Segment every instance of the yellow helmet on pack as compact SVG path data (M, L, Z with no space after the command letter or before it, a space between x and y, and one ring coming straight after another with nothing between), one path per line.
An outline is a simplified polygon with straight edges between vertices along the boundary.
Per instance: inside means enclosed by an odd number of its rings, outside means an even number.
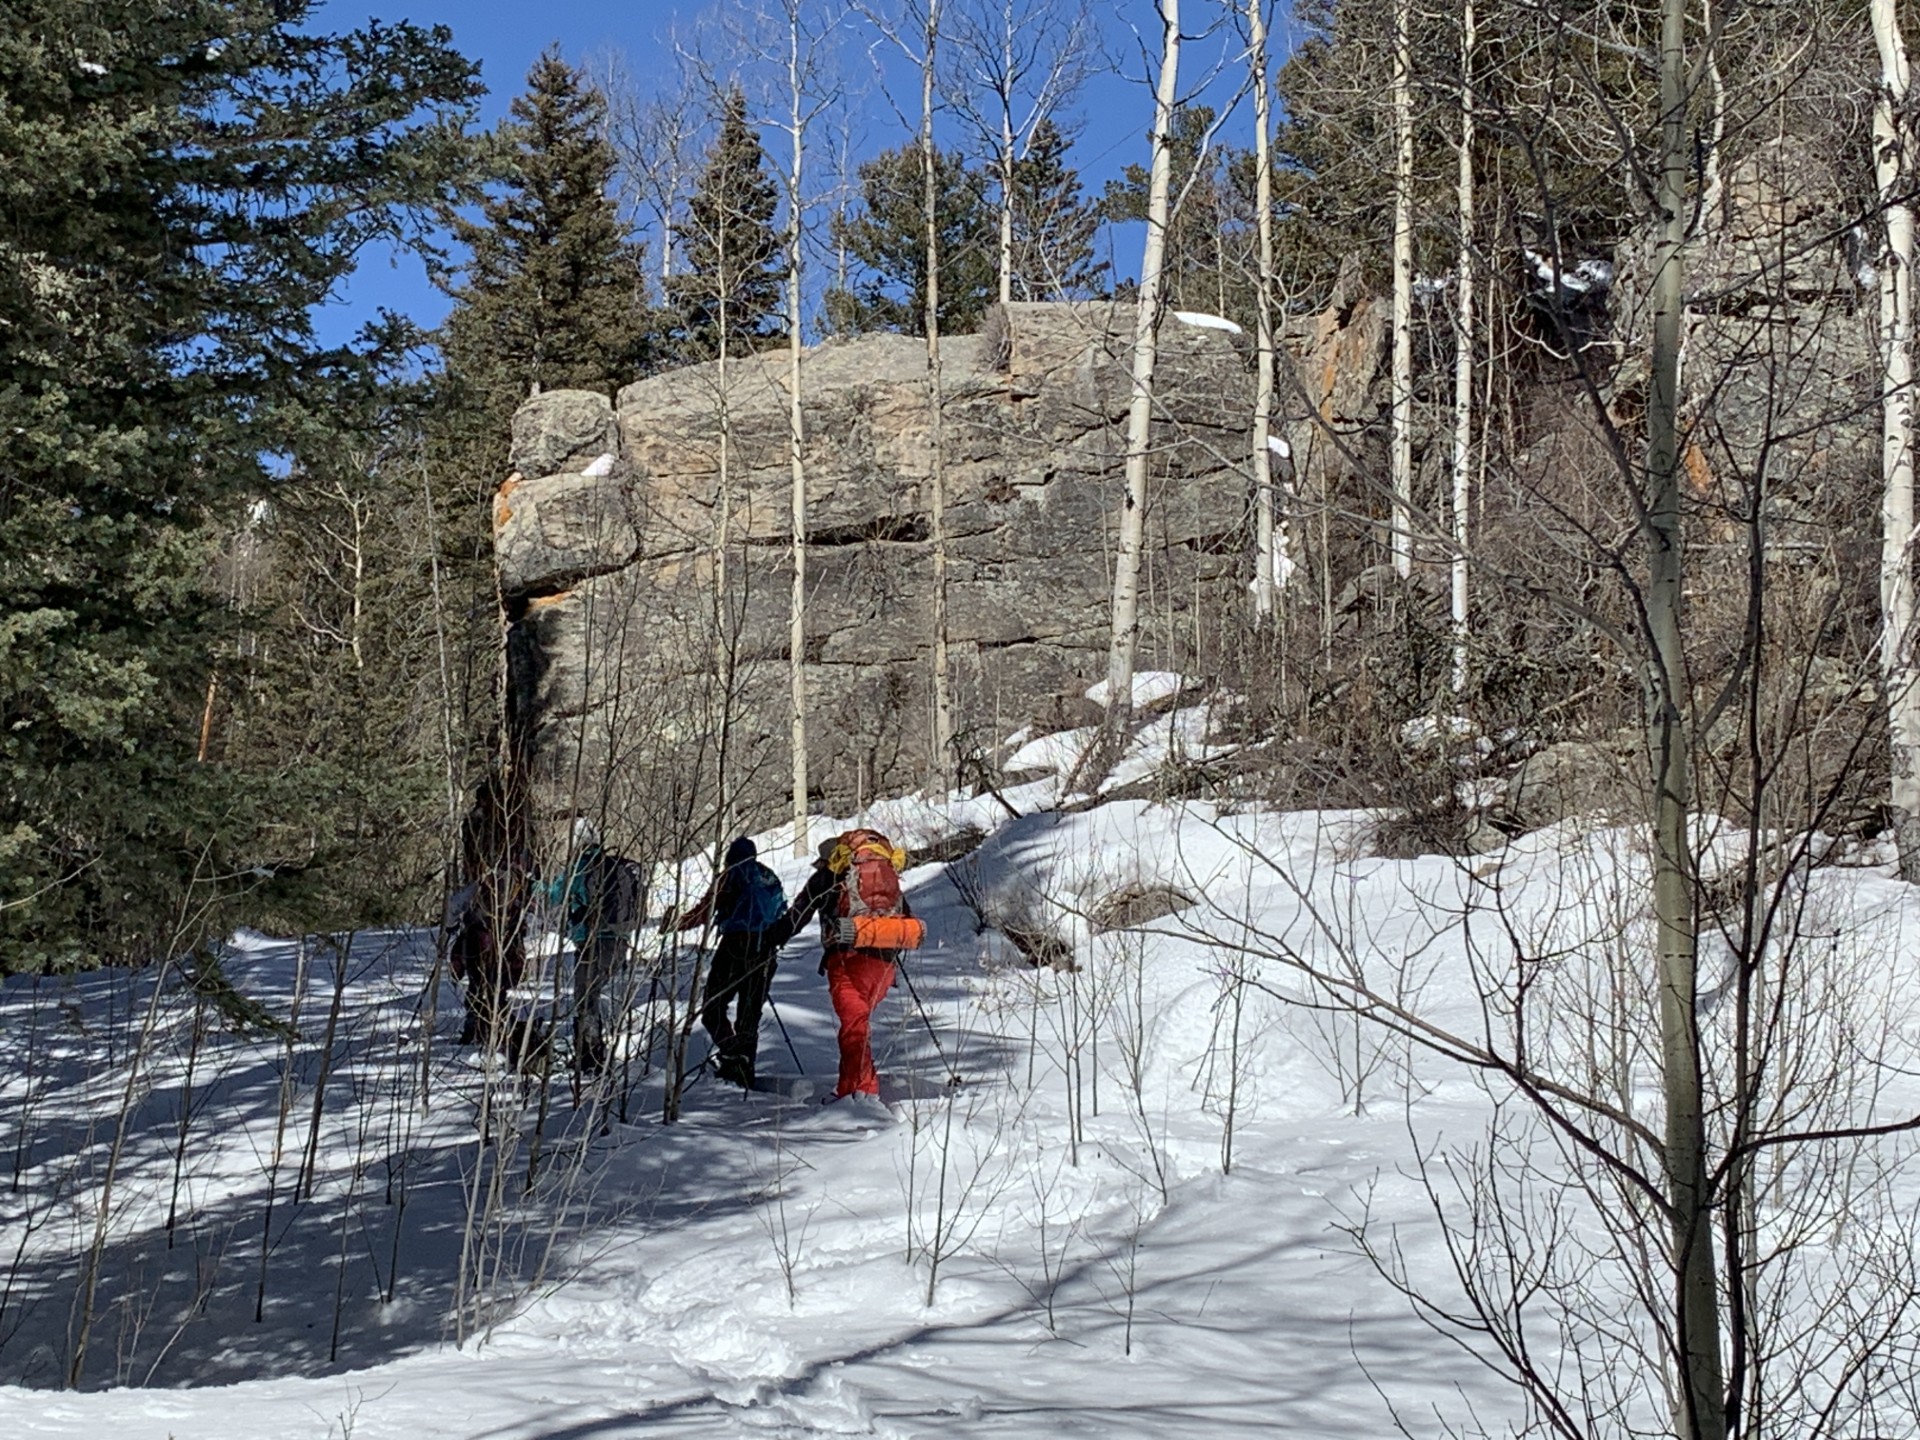
M879 832L866 829L848 831L828 855L828 867L834 874L844 874L857 858L865 856L885 856L897 872L905 871L908 861L907 852Z

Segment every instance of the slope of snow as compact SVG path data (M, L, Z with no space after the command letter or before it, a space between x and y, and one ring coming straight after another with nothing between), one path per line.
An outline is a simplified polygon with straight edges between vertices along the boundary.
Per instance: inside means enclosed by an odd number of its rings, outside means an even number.
M811 946L797 941L780 966L760 1050L762 1072L794 1077L788 1093L742 1094L696 1078L678 1124L662 1125L659 1056L633 1049L621 1093L596 1104L551 1087L539 1157L529 1149L541 1091L452 1046L458 1001L434 972L430 934L365 935L339 950L242 934L226 949L225 973L276 1017L298 1010L299 1041L234 1031L174 982L159 997L153 1043L135 1053L127 1040L154 1001L154 974L98 974L0 987L0 1091L15 1187L4 1199L10 1269L0 1323L0 1422L8 1436L610 1437L632 1435L1379 1435L1398 1417L1418 1435L1470 1414L1493 1431L1519 1412L1500 1380L1425 1325L1346 1233L1359 1222L1419 1284L1444 1294L1453 1274L1415 1159L1485 1133L1499 1092L1467 1072L1286 998L1315 998L1283 954L1347 967L1457 1035L1485 1026L1488 936L1513 925L1557 961L1539 984L1569 1008L1646 920L1633 896L1646 864L1628 832L1541 831L1474 865L1369 858L1362 812L1237 814L1132 801L1013 819L991 801L892 801L863 817L909 842L971 825L990 833L973 854L905 877L931 939L877 1015L876 1051L896 1123L875 1130L789 1097L832 1073L835 1027ZM1901 957L1864 996L1908 1058L1917 1045L1908 892L1877 871L1822 871L1808 886L1812 914L1865 953ZM103 1251L88 1382L133 1386L55 1394L88 1249ZM463 1227L496 1180L501 1197L468 1264L484 1274L455 1346ZM1069 941L1079 969L1028 968L1000 928L1020 920ZM1132 931L1098 931L1103 905L1159 886L1183 906ZM685 985L666 979L632 996L642 1021L674 1021ZM96 1203L123 1096L135 1097L110 1210ZM761 846L792 888L808 865L776 831ZM1876 1105L1915 1104L1914 1081L1894 1079ZM521 1003L544 1009L553 980L532 977ZM684 952L649 930L641 948L680 963Z

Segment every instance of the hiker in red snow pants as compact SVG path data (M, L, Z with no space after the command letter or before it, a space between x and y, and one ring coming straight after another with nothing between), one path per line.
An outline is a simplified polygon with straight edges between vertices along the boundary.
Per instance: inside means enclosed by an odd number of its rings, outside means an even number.
M853 914L911 915L899 887L898 870L905 857L877 832L856 829L823 844L812 876L768 935L776 949L785 944L816 915L821 923L822 965L839 1025L839 1073L835 1099L858 1093L878 1096L879 1087L870 1044L872 1014L893 983L898 951L854 948L844 942L847 923Z
M840 1057L837 1096L855 1093L878 1095L878 1078L870 1049L871 1015L894 982L895 964L889 953L841 949L828 950L823 963L835 1012L838 1018Z

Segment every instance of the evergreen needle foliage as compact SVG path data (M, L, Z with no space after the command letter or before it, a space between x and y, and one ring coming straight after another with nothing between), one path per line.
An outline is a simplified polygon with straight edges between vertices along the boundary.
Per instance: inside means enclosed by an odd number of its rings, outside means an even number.
M23 0L0 7L0 97L0 500L0 961L10 968L80 964L180 950L222 923L227 902L253 884L272 786L198 758L206 700L232 610L208 583L217 552L249 506L282 486L296 436L391 348L393 331L347 348L319 342L311 318L371 242L422 243L432 211L457 200L468 152L462 126L479 91L473 67L452 50L445 30L375 22L348 34L319 33L303 0L182 0L162 6L111 0Z
M674 350L679 362L691 363L716 357L724 346L728 354L748 353L785 336L783 292L785 273L783 238L774 225L779 195L758 136L748 121L744 95L736 89L725 98L719 132L698 177L677 232L686 268L668 281L669 304L674 314Z
M503 437L513 408L538 389L579 388L606 391L632 380L650 364L655 349L654 320L644 297L644 249L630 238L608 193L618 159L605 136L605 99L579 72L551 49L536 62L496 137L501 183L483 202L478 220L454 215L451 229L468 256L458 274L442 278L456 302L442 334L448 369L493 423L491 434Z
M858 166L861 206L850 218L836 218L832 233L864 273L844 290L835 290L827 296L829 316L837 330L889 330L923 334L927 281L923 163L918 145L910 144L885 152ZM944 333L966 333L976 329L996 290L996 227L985 178L970 168L958 152L936 150L934 171L937 244L940 256L939 321Z
M644 247L632 237L609 194L619 160L606 136L606 97L551 49L529 69L526 88L492 138L493 183L476 217L455 214L448 221L465 259L437 276L455 302L439 334L445 363L419 416L420 468L441 500L439 574L457 694L449 698L458 789L496 763L501 623L492 554L492 500L508 469L508 439L514 410L531 394L568 387L610 392L663 363L660 316L647 302Z
M1108 265L1095 259L1095 241L1101 220L1095 207L1084 199L1078 172L1067 163L1071 140L1051 118L1037 122L1025 151L1013 164L1013 252L1011 274L1012 299L1023 301L1075 300L1094 297L1102 289Z

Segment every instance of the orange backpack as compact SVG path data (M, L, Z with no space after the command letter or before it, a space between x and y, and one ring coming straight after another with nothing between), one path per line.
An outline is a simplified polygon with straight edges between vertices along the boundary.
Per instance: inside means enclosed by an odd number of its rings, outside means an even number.
M915 950L924 942L924 923L905 914L899 874L906 864L906 854L878 832L864 829L847 832L828 859L829 869L843 877L833 942L844 948L883 951Z

